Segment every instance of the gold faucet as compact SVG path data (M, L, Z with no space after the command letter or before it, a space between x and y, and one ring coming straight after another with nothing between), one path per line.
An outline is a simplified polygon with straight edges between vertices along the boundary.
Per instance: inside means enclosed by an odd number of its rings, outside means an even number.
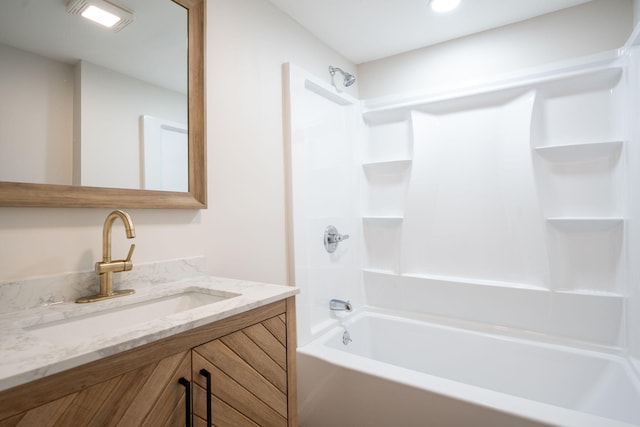
M114 221L119 217L124 224L127 238L130 239L135 237L135 230L130 216L125 211L117 210L110 213L106 219L103 228L103 258L102 262L96 262L95 267L95 271L100 277L100 292L95 295L80 298L75 302L80 303L93 302L116 297L133 294L135 291L131 289L113 291L113 273L125 271L129 271L134 267L131 258L136 244L131 245L129 252L125 260L111 260L111 231Z

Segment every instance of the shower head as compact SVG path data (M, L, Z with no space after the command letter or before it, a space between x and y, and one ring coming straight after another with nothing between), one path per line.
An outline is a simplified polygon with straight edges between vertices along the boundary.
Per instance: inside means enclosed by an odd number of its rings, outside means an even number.
M354 84L356 80L355 76L349 73L344 71L341 68L329 66L329 71L331 76L334 76L336 71L340 72L344 77L343 83L345 87L348 87Z

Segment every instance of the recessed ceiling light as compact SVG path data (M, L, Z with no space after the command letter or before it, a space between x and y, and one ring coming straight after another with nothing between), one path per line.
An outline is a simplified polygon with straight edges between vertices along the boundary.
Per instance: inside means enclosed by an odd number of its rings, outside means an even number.
M441 13L448 12L453 10L459 6L461 0L431 0L430 5L431 9L435 12Z
M120 17L96 6L90 4L80 15L106 27L111 28L122 19Z
M115 32L119 31L127 25L134 21L134 17L132 12L107 0L71 0L67 6L67 12L74 15L79 15L108 28Z

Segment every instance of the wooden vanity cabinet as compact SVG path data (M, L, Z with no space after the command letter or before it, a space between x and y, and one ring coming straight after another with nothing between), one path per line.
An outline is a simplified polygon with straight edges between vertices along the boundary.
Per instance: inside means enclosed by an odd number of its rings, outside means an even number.
M36 426L40 427L53 426L180 426L185 425L186 399L185 388L178 383L180 377L189 378L191 365L190 352L185 351L146 365L110 379L86 387L78 391L35 407L9 418L0 421L0 426Z
M275 426L297 427L295 351L295 305L292 297L134 349L20 386L0 392L0 427L29 426L154 426L186 426L188 416L193 426L206 426L208 408L215 426ZM193 414L186 415L190 407Z
M220 427L260 426L287 427L288 416L287 385L286 320L285 314L271 318L195 348L192 352L192 368L194 407L194 425L206 425L206 421L209 417L214 425Z

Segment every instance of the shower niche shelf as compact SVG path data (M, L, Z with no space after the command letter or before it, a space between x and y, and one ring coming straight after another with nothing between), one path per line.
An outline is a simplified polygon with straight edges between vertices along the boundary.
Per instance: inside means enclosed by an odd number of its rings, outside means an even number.
M625 181L624 140L563 145L545 146L535 148L539 170L538 177L544 190L542 196L545 201L547 218L555 218L567 224L582 220L583 226L572 226L573 230L604 224L610 219L619 219L624 210L623 201L624 197L622 189Z
M394 160L370 163L363 164L364 178L364 183L362 195L362 204L363 212L372 217L395 217L404 215L404 209L406 196L409 185L412 160L402 159L404 160Z
M620 217L551 217L546 220L552 226L548 227L551 284L553 289L572 292L609 293L622 293L621 267L624 262L624 219Z
M624 218L620 217L547 217L547 222L562 231L578 232L597 231L602 231L611 229L624 224Z
M364 153L364 159L366 164L384 163L394 159L411 159L413 155L412 121L406 117L402 120L377 124L369 124L367 127L367 134Z
M547 292L549 288L537 285L518 282L510 282L506 281L477 278L470 278L445 275L432 274L422 273L418 274L414 273L403 273L399 276L408 278L419 279L436 282L456 284L464 284L478 286L483 286L497 288L515 289L520 290L538 291Z
M617 106L621 102L622 90L622 70L619 66L592 72L578 73L538 87L538 96L532 132L535 141L541 145L558 147L568 144L575 147L574 154L560 149L550 156L577 155L581 151L588 153L598 149L594 147L588 148L584 141L612 141L619 138L621 119ZM552 148L549 153L557 151Z
M561 163L568 162L583 162L596 160L609 157L614 158L620 155L623 145L623 141L607 141L601 142L575 144L544 146L535 147L536 152L548 161Z
M404 218L403 216L363 216L362 218L364 223L378 224L382 224L386 223L392 225L400 225Z
M379 275L389 276L392 277L400 277L400 275L398 272L386 269L370 268L366 268L366 267L361 269L362 272L367 273Z
M385 175L396 175L400 174L407 173L412 163L412 159L400 159L396 160L391 160L372 162L363 163L363 169L366 174Z
M566 290L562 289L553 290L555 293L563 295L576 296L581 296L602 298L606 298L614 300L619 300L621 305L625 298L624 294L615 292L603 291L588 290L580 289L570 289Z
M400 273L400 254L403 217L397 216L369 216L363 218L363 236L364 248L363 267L370 270L395 274Z

